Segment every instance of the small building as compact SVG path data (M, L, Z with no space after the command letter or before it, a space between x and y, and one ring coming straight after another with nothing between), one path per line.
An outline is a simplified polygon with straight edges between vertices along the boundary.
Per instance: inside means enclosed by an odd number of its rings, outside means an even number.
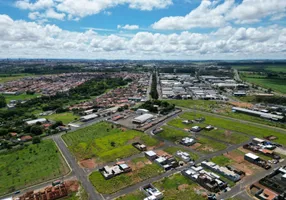
M113 166L106 166L100 169L99 170L99 171L103 176L106 180L110 179L114 177L123 173L126 173L132 171L132 170L128 165L123 163L124 164L117 164Z
M145 186L142 189L143 193L148 197L144 198L144 200L158 200L163 199L163 195L158 189L153 186L153 185L150 184Z
M26 121L26 124L30 126L34 125L38 123L42 123L40 124L47 122L47 119L43 118L41 118L37 119L28 121Z
M183 138L180 142L180 144L184 145L185 146L189 146L187 147L191 146L196 143L195 139L187 137Z
M191 131L194 132L200 132L201 130L202 129L198 126L195 126L191 128Z
M233 95L239 97L246 96L246 92L244 91L237 91L233 93Z
M260 157L252 153L247 153L246 155L245 153L244 159L250 162L255 163L253 162L258 162L259 158Z
M146 151L147 149L146 145L142 144L138 142L134 142L136 143L132 143L132 146L139 150L140 151Z
M135 118L134 117L133 123L140 124L142 124L149 120L153 119L155 117L151 114L144 114L140 116L139 116Z
M31 141L32 140L32 136L26 135L27 136L23 136L19 139L23 142Z
M97 118L100 117L96 114L91 114L89 115L83 116L79 119L83 122L86 122Z
M178 151L177 150L176 155L185 162L187 162L191 161L191 158L189 153L180 151Z
M190 120L183 120L182 123L187 125L192 123L192 121Z
M206 127L205 126L205 130L210 131L214 129L215 128L211 125L210 125Z
M149 151L145 152L146 159L147 158L152 161L153 161L158 158L157 154L153 151Z

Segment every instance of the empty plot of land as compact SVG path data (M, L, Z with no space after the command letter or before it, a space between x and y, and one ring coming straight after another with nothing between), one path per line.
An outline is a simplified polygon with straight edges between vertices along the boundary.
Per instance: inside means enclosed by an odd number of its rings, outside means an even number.
M108 162L113 161L119 158L123 158L131 156L140 152L132 146L132 142L140 141L148 146L155 146L159 144L158 141L140 132L132 130L127 130L122 128L118 128L114 125L106 122L102 122L76 131L65 135L63 137L69 148L76 156L80 160L94 158L96 158L97 162Z
M138 158L126 163L132 168L132 172L130 172L126 174L122 174L118 176L112 178L106 181L99 171L92 173L89 178L91 182L94 186L98 192L105 194L110 194L118 191L122 189L135 184L142 181L158 175L164 172L163 168L162 168L158 165L150 162L150 161L145 158Z
M196 148L195 149L200 152L205 153L211 153L222 150L228 147L226 145L216 141L203 137L199 136L198 138L197 136L197 142L202 145L200 145Z
M205 117L206 121L204 123L213 125L228 130L232 130L238 132L244 133L250 135L260 138L261 138L272 135L276 136L278 139L274 141L280 144L285 145L286 145L286 134L277 131L270 128L265 128L250 124L247 124L229 119L226 119L212 116L204 114L200 114L200 117ZM182 118L189 119L193 119L195 115L196 116L199 116L197 112L196 115L192 112L187 112L189 113L184 113L180 115Z
M154 186L161 191L164 195L164 199L167 200L174 200L172 199L183 200L191 199L198 200L202 200L206 198L202 196L206 194L206 191L201 187L187 178L180 174L176 174L172 176L165 178L162 180L158 182L154 183Z
M30 145L21 149L12 151L5 153L0 153L0 194L2 194L15 191L15 190L35 184L59 177L69 172L69 170L64 161L56 146L52 140L46 140L41 143L36 145Z

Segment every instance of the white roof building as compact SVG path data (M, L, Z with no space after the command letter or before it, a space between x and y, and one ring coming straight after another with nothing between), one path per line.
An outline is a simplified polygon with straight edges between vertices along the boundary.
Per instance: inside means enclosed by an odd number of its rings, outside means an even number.
M133 122L142 124L143 123L144 123L149 120L153 118L154 116L151 114L144 114L140 116L139 116L135 118L134 118Z
M27 125L34 125L38 123L43 123L47 122L47 119L43 118L38 118L40 119L31 120L26 122Z

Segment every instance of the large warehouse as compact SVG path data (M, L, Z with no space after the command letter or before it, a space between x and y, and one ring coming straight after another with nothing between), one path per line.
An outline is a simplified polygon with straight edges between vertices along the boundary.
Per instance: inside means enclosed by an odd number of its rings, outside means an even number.
M142 124L151 119L154 117L152 114L144 114L140 116L139 116L135 118L134 117L133 123Z

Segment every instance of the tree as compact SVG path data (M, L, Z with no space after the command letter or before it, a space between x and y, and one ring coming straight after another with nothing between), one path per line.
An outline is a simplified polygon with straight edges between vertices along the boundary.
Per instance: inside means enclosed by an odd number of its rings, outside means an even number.
M8 134L8 130L4 128L1 128L0 131L0 136L4 136Z
M30 130L30 132L34 135L41 135L43 132L42 128L39 126L32 126Z
M6 107L6 100L4 96L2 94L0 97L0 108L2 108Z
M32 141L33 144L37 144L41 142L41 138L39 137L34 137Z

